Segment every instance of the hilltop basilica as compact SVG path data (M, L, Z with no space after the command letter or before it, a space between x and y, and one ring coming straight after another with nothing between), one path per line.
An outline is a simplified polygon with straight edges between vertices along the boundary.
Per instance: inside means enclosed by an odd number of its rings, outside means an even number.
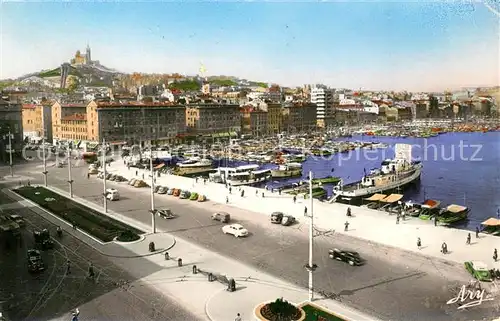
M89 45L87 45L85 55L80 54L82 53L78 50L75 54L74 58L70 60L71 65L75 66L76 65L90 65L98 63L97 61L92 61L91 58L91 50Z

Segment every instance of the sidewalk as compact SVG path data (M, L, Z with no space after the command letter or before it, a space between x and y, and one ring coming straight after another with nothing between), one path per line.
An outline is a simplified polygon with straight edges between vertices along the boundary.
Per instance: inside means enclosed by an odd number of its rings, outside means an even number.
M481 233L478 240L472 231L472 245L466 245L466 239L469 231L455 229L442 226L435 226L431 221L423 221L417 218L409 218L396 225L396 216L380 211L351 206L353 217L347 218L345 214L348 206L340 203L331 204L314 200L314 225L321 229L333 230L337 232L369 241L395 247L429 256L451 261L461 264L465 261L477 260L485 262L489 268L500 268L500 262L494 262L492 258L494 248L500 249L500 238ZM228 196L229 205L269 216L272 211L279 211L299 217L303 216L305 205L311 214L310 201L298 197L296 205L292 200L292 196L288 195L275 193L251 187L242 187L245 192L245 197L241 198L237 187L233 187L231 195L224 185L210 182L204 183L200 179L196 184L195 179L163 174L155 179L157 185L179 188L207 195L208 199L220 203L225 203ZM127 169L122 160L118 160L108 167L107 172L121 175L128 179L145 177L145 182L150 183L150 171L133 168ZM449 252L446 256L440 252L442 242L447 242ZM418 250L416 243L420 236L422 243L422 248ZM345 233L343 224L349 220L349 230ZM265 197L260 196L265 192Z
M243 321L252 321L257 320L254 314L254 310L259 304L277 299L281 297L291 302L298 304L308 300L308 294L307 290L288 283L228 258L183 240L174 240L176 246L168 246L172 241L173 237L159 229L157 234L148 234L140 241L128 243L119 243L113 242L91 246L99 248L107 247L105 255L120 258L136 258L141 257L164 268L137 281L154 289L178 302L202 320L217 321L233 320L239 312ZM335 301L321 298L316 294L315 304L325 308L346 319L356 321L374 321L378 319L351 309ZM221 280L224 276L236 281L236 292L226 291L227 285L217 281L209 282L206 274L200 273L193 274L194 265L199 269L205 272L211 272ZM145 228L143 224L113 211L109 211L110 216L138 228ZM162 248L152 255L147 251L150 240ZM100 210L99 206L75 196L74 200L84 205ZM38 208L43 216L51 216L51 221L59 219L47 212ZM51 189L66 196L69 194L52 187ZM125 250L136 255L121 256ZM178 259L182 259L182 267L178 263ZM165 252L168 252L169 258L165 259ZM85 233L78 231L88 237L93 238Z

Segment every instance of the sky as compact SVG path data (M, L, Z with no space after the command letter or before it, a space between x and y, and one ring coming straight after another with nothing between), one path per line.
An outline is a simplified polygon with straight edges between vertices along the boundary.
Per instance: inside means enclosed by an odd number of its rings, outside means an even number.
M276 83L286 86L320 83L339 88L383 90L433 91L471 87L500 85L500 36L499 17L481 3L461 2L304 2L292 1L270 2L234 2L222 1L200 2L147 2L1 2L0 79L13 78L41 70L54 68L70 60L77 50L84 52L87 42L92 49L92 59L98 60L105 66L126 72L199 74L200 64L205 66L207 75L230 75L253 80Z

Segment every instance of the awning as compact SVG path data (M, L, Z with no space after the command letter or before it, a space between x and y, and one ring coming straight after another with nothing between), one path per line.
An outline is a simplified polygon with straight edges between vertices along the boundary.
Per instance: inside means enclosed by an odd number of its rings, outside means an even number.
M490 218L485 221L481 223L481 225L490 226L500 226L500 220L492 217Z
M465 211L467 208L463 206L459 205L451 204L453 205L449 205L447 208L448 211L454 213L459 213Z
M402 199L403 197L403 195L399 194L391 194L386 198L382 200L381 201L385 203L393 203L398 201Z
M160 169L164 167L166 165L163 163L160 164L154 167L154 169Z
M384 194L375 194L368 198L365 198L365 200L370 201L380 201L386 198L388 196Z

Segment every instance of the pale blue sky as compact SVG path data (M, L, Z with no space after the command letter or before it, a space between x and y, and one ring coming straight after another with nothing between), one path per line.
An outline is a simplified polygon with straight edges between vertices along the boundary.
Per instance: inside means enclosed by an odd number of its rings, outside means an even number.
M1 71L0 78L15 77L37 70L53 68L70 59L77 49L84 51L87 41L92 48L93 59L98 59L105 65L123 71L197 73L201 62L205 64L208 75L228 74L287 85L299 85L305 83L323 83L336 87L379 89L437 90L467 86L494 85L499 83L499 19L480 3L475 4L432 2L384 2L264 3L194 2L188 3L160 2L112 3L25 3L3 3L1 9L2 26Z

